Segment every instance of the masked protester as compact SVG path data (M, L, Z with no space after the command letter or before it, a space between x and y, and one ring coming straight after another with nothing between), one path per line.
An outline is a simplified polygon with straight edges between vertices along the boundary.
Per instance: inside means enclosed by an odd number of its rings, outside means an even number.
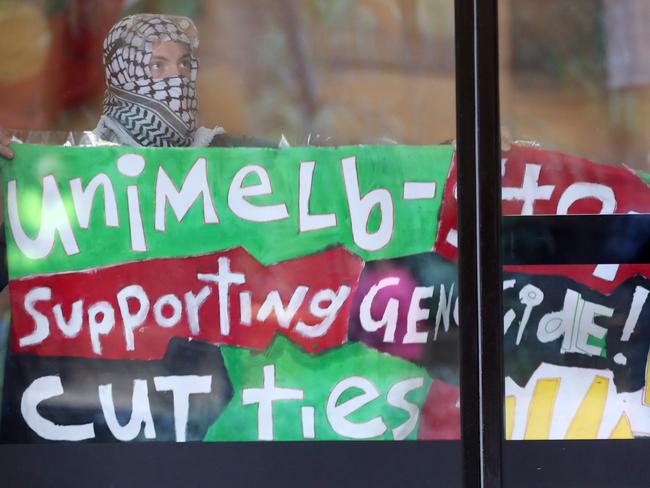
M216 133L223 133L223 129L197 128L197 107L196 82L198 70L198 60L195 53L198 43L197 31L192 21L184 17L143 14L125 17L111 29L104 42L104 63L107 87L103 108L103 114L93 134L103 140L130 146L176 147L208 146Z
M102 112L98 125L92 132L85 134L79 142L82 146L110 143L128 146L162 147L255 146L273 146L267 142L254 138L230 136L220 127L212 128L198 127L198 104L196 86L199 64L196 52L198 45L198 34L194 24L188 17L147 14L139 14L126 17L113 26L105 38L103 58L107 85ZM14 154L8 146L11 141L8 133L0 128L0 154L10 160Z

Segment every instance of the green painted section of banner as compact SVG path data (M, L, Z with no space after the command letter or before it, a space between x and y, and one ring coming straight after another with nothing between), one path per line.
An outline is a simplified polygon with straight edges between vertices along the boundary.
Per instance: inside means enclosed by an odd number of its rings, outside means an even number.
M261 353L234 347L222 347L223 356L234 390L234 396L224 411L208 431L204 441L304 440L326 440L363 439L372 440L417 439L419 413L424 403L431 380L424 369L404 360L382 353L358 343L349 343L318 355L312 355L301 350L284 337L278 336L267 350ZM279 399L272 402L271 417L265 416L269 411L255 401L264 385L264 371L267 367L267 397L302 397L302 399ZM313 424L309 413L302 413L313 408ZM269 389L272 378L274 390ZM272 417L272 426L267 422Z
M452 157L452 146L355 146L332 148L269 149L265 148L155 149L112 147L54 147L25 144L15 146L15 160L3 162L2 171L6 223L9 180L15 181L18 219L29 239L37 238L42 224L43 181L49 175L54 175L78 249L77 254L67 255L57 233L50 255L36 259L28 258L17 246L10 226L6 224L10 278L16 278L36 274L86 269L149 258L190 256L242 246L264 265L315 253L331 246L342 245L366 260L384 259L424 252L433 248L442 196ZM348 195L344 183L342 159L355 157L360 196L382 188L390 192L394 209L394 227L390 240L378 250L365 250L353 236ZM197 199L179 223L170 206L166 203L166 231L157 231L154 227L156 180L161 166L179 191L186 176L199 158L206 158L209 190L219 223L205 223L202 196ZM260 165L268 173L272 194L246 197L247 201L256 205L286 205L289 218L271 222L254 222L242 219L229 207L228 196L233 178L239 170L248 165ZM119 227L107 227L104 212L104 194L101 185L93 202L88 228L80 228L72 196L70 180L81 178L81 189L86 189L90 180L101 172L108 177L114 190L119 220ZM316 161L309 205L310 214L336 214L336 226L306 232L299 232L299 184L300 162ZM132 251L130 223L127 200L127 185L136 188L139 197L142 225L147 250L143 252ZM116 160L128 152L140 155L147 161L144 171L138 177L127 177L118 172ZM435 198L404 199L404 182L436 182ZM378 229L381 213L375 205L365 228L370 234ZM253 173L243 180L243 187L260 184L259 178Z

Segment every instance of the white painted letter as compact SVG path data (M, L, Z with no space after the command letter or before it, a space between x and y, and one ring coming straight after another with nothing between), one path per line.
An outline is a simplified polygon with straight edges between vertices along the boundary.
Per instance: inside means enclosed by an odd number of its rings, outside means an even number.
M179 192L167 174L162 166L159 167L155 193L155 230L160 231L166 231L166 202L169 202L178 222L182 220L194 203L202 196L203 202L203 214L205 223L218 223L218 217L214 208L207 178L207 166L205 158L199 158L187 174Z
M73 303L69 321L66 322L65 318L63 316L62 306L60 304L56 304L53 308L53 314L57 325L65 337L70 338L76 337L81 331L83 319L83 300L78 300Z
M422 320L428 320L430 313L430 309L426 308L424 309L420 308L420 300L430 298L433 296L434 286L429 287L416 287L413 292L408 310L407 321L407 331L402 342L405 344L422 343L426 343L428 336L428 331L417 331L417 323Z
M333 430L340 435L355 439L368 439L380 436L387 430L387 426L379 416L365 422L353 422L347 419L348 416L379 397L379 392L373 383L367 379L359 376L354 376L343 380L337 384L329 395L326 408L326 413L328 421ZM339 404L340 398L348 389L361 389L363 392Z
M229 290L230 284L241 284L245 283L245 278L244 274L231 272L230 267L230 259L226 257L218 257L218 274L209 274L197 273L198 279L208 282L213 282L217 284L219 301L220 323L220 330L222 335L226 336L230 334L229 299L230 301Z
M270 291L264 302L258 311L257 318L258 321L264 321L274 312L279 326L286 329L289 328L291 321L304 299L309 288L305 286L298 286L292 295L286 308L284 306L277 290Z
M440 294L438 308L436 314L436 319L434 335L434 340L436 340L441 322L442 321L445 332L448 332L450 324L450 316L452 304L452 300L455 284L453 282L447 299L444 283L440 285Z
M602 203L600 214L610 214L614 212L616 208L616 200L613 190L609 187L601 184L593 183L579 182L571 185L564 191L558 203L557 212L558 215L566 215L570 207L578 200L592 198L598 200Z
M103 413L106 423L114 437L121 441L130 441L136 438L139 434L141 430L142 424L144 424L144 436L148 439L152 439L156 437L155 428L151 413L148 394L147 381L142 379L135 379L133 383L132 406L132 412L131 417L126 425L122 426L119 422L116 415L112 392L112 384L100 385L98 388L99 397Z
M35 260L44 258L50 254L54 245L55 231L59 234L66 255L73 255L80 252L76 241L54 175L49 175L43 178L43 190L39 232L35 239L28 237L23 228L19 217L16 184L16 180L10 180L8 184L7 199L7 209L10 227L16 245L27 258Z
M45 300L51 300L51 289L46 287L38 287L29 291L25 296L24 303L24 307L26 311L33 319L36 327L32 333L19 339L19 347L24 347L41 343L50 335L50 323L46 316L37 311L34 306L35 302Z
M182 305L178 297L172 294L167 294L159 298L154 305L153 310L154 318L158 325L165 328L170 328L176 325L180 321L182 314ZM166 305L172 308L172 316L166 317L163 313L163 309Z
M574 324L574 320L579 303L582 301L579 293L571 289L567 289L562 310L545 314L540 320L537 331L537 337L540 342L545 343L553 341L564 335L561 352L571 351L571 334Z
M358 181L355 156L342 159L343 174L350 213L353 238L355 243L362 249L369 251L376 251L387 245L392 238L394 218L393 213L393 202L390 192L385 189L374 189L361 198ZM380 222L378 229L373 233L369 233L367 229L372 209L379 205Z
M89 228L90 215L96 192L100 185L103 187L105 223L108 227L116 227L119 225L117 204L113 187L110 179L105 173L100 173L91 179L85 190L82 187L81 178L76 178L70 181L70 185L73 202L79 226L84 229Z
M186 428L189 410L189 395L202 393L206 394L211 392L212 376L206 376L186 375L180 376L154 377L154 383L157 391L171 391L173 395L175 428L176 442L186 442Z
M274 436L273 429L273 402L280 400L303 400L303 390L287 388L280 388L275 386L275 365L267 365L263 367L263 388L244 388L242 394L242 403L244 406L258 403L258 440L273 440Z
M384 342L394 342L394 338L397 321L399 302L394 298L389 299L382 317L379 321L373 319L371 313L372 303L380 289L390 286L399 285L400 279L396 277L390 277L383 279L371 288L362 301L359 314L360 322L364 330L370 332L374 332L385 326L384 338Z
M417 377L401 381L392 386L387 395L387 404L403 410L408 413L409 417L405 422L392 430L393 436L395 440L401 440L406 439L417 425L419 414L419 409L417 405L406 400L406 396L409 392L422 387L425 380L421 377Z
M315 166L315 161L300 162L299 185L299 220L300 232L306 232L336 226L336 216L332 213L318 215L309 213L309 202L311 195L313 174Z
M597 339L604 339L608 329L595 324L594 319L599 316L612 317L614 309L593 303L588 301L584 301L584 305L581 312L580 317L578 334L576 344L577 349L588 355L597 356L601 355L602 351L602 347L595 345L589 344L589 338L593 337Z
M228 194L228 206L234 214L243 219L255 222L268 222L286 219L289 215L285 204L265 205L256 205L249 202L245 199L248 197L271 195L272 191L269 176L265 168L257 165L250 165L244 167L237 172L231 183ZM255 173L261 183L244 187L242 185L244 180L248 175Z
M526 284L521 290L519 294L520 302L526 306L522 318L520 322L516 339L516 345L519 345L523 336L523 333L528 322L533 308L542 303L544 296L542 290L530 284Z
M118 292L117 299L123 323L126 346L127 351L133 351L135 348L133 330L142 325L146 319L150 306L149 300L143 288L139 285L129 285ZM136 299L139 304L137 312L132 314L129 309L129 299Z
M24 392L21 401L21 413L27 424L33 431L41 437L48 440L65 441L79 441L94 438L95 436L94 427L92 423L76 425L58 425L40 415L38 411L38 406L41 402L60 395L64 393L63 387L59 376L47 376L36 379Z
M649 292L647 289L637 286L634 292L631 305L630 310L626 319L621 337L621 341L628 341L634 331L644 305L645 305Z
M312 338L321 337L325 335L336 318L339 311L345 302L351 292L351 288L347 286L341 286L336 293L330 289L324 289L315 294L310 303L310 313L316 317L325 319L321 323L313 325L306 324L302 321L298 322L295 328L296 332L305 337ZM330 302L328 306L324 308L320 305L324 302Z
M147 249L142 220L139 198L139 191L137 185L127 185L127 199L131 240L131 247L133 251L142 252L148 251ZM119 172L126 176L133 177L139 176L145 168L146 163L144 158L140 155L136 154L124 154L117 159L117 167Z
M192 335L198 335L200 332L199 312L202 305L209 295L210 291L210 286L204 286L196 296L191 291L184 294L186 312L189 324L190 331Z
M110 303L105 301L101 301L91 306L88 310L89 330L92 348L95 354L100 355L102 350L100 339L100 335L105 335L111 332L115 324L115 317L114 310ZM102 317L100 321L96 320L100 314Z

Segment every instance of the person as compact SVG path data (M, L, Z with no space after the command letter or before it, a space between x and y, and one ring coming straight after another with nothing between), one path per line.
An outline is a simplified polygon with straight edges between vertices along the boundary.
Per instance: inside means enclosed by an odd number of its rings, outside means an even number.
M227 134L222 127L207 128L198 126L198 103L196 85L199 66L197 51L199 42L197 29L190 18L179 16L148 14L137 14L123 18L111 28L105 39L103 60L106 80L106 89L101 116L95 129L85 134L80 145L96 145L109 143L130 146L153 147L224 147L241 146L274 147L266 141L246 136L237 137ZM9 132L0 127L0 155L10 160L15 155L9 146L11 139Z
M129 146L173 147L208 146L215 134L224 132L219 126L213 129L197 127L198 105L196 90L198 63L196 52L198 45L198 34L193 22L186 17L146 14L127 16L112 27L104 41L104 65L107 85L101 118L93 133L102 140Z

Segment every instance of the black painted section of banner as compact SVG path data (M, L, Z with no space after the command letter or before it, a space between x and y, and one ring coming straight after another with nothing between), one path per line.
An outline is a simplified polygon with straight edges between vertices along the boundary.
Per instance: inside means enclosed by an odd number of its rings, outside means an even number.
M502 218L502 233L503 261L505 265L582 264L641 264L650 263L650 214L629 215L578 215L556 216L510 216Z
M85 487L104 488L181 487L186 488L212 486L219 487L328 487L436 487L453 488L460 487L461 461L461 446L459 441L441 441L415 442L327 442L257 443L190 443L182 445L167 443L87 444L58 444L55 450L52 445L0 445L0 470L2 487Z
M639 288L650 291L650 281L640 275L630 279L608 294L603 294L561 276L528 275L521 273L504 273L504 280L515 280L513 287L503 291L504 313L511 310L515 315L504 335L505 376L510 378L523 388L537 369L544 363L560 366L605 370L611 370L617 393L630 393L644 388L647 356L650 345L650 307L644 305L632 331L631 340L623 340L622 336L635 291ZM612 309L611 316L600 315L594 318L594 326L605 331L605 338L591 345L600 348L602 354L596 354L595 348L592 355L576 350L562 350L565 335L541 341L539 337L539 324L550 314L559 319L561 314L566 314L572 318L581 313L574 309L564 310L566 298L571 293L578 296L577 304L587 302ZM534 293L542 298L538 305L531 307L528 312L528 321L522 322L527 306L521 302L522 293L527 289L527 294ZM517 343L517 337L521 331L520 343ZM572 335L572 331L567 329L567 334ZM625 358L618 362L614 358Z
M573 487L606 488L618 487L633 488L650 486L650 463L648 463L648 452L650 452L650 439L637 439L633 440L573 441L506 441L503 446L504 462L503 488L544 488Z
M218 347L210 344L173 337L164 358L150 361L92 359L68 357L45 357L8 354L6 359L0 427L0 443L43 443L50 442L43 439L28 426L21 412L21 404L25 390L37 379L49 376L59 376L64 393L39 403L38 410L41 415L59 425L72 425L92 423L94 428L94 437L86 442L117 442L106 421L99 398L99 385L111 385L111 395L117 420L123 426L128 423L132 413L132 399L134 380L146 380L148 393L147 398L155 430L155 441L172 441L176 439L173 395L168 391L158 392L154 385L154 377L162 377L192 375L209 376L211 385L211 394L193 394L190 398L190 412L186 428L186 440L201 440L232 397L233 391ZM134 441L147 441L141 429Z

